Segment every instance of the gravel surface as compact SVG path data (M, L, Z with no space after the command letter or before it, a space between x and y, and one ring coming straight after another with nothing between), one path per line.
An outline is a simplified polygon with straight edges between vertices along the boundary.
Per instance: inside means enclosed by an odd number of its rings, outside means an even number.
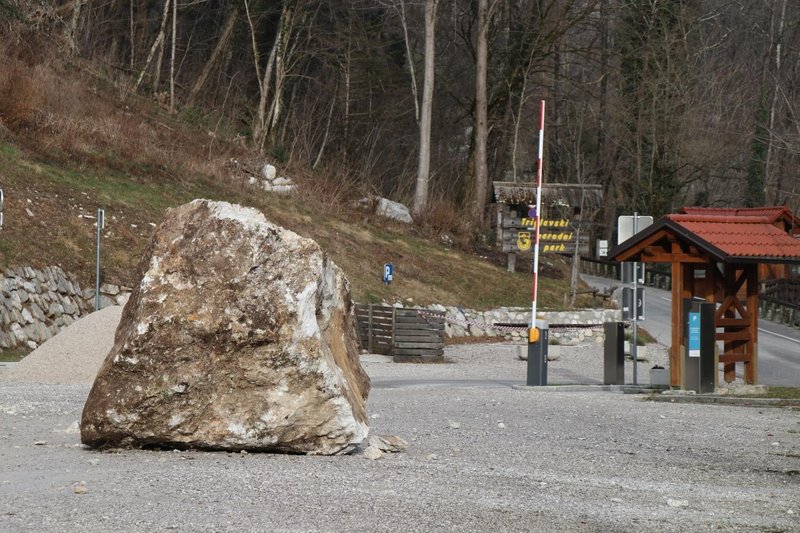
M4 370L0 369L0 379L12 381L57 384L92 384L100 366L113 345L114 335L122 313L122 306L110 306L88 315L75 322L44 343L19 362Z
M585 392L510 387L524 382L526 363L518 359L513 344L449 346L446 353L452 363L431 365L365 362L374 384L368 403L372 434L395 434L411 442L410 450L371 461L359 453L338 457L132 450L97 452L80 446L77 424L89 385L18 384L0 379L0 531L520 531L655 531L734 530L800 531L800 412L790 409L647 402L642 396L597 391ZM602 378L602 348L589 345L567 350L549 368L555 382L589 383Z

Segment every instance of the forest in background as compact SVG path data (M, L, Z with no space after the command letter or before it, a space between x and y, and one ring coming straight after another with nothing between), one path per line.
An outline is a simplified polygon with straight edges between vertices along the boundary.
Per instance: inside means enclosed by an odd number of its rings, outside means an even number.
M167 111L206 128L209 137L234 141L286 167L308 169L353 195L373 192L412 204L422 223L437 205L471 223L485 222L492 180L531 180L536 166L539 101L546 100L545 182L601 183L606 203L596 222L596 236L611 236L617 215L636 211L658 217L685 205L733 206L786 205L796 211L800 205L800 117L797 110L800 75L800 5L786 0L153 0L55 0L36 2L0 0L0 21L16 33L0 83L0 119L12 131L26 128L42 109L17 103L22 69L47 69L52 49L25 48L25 28L51 34L61 55L110 79L122 101L136 94L154 98Z

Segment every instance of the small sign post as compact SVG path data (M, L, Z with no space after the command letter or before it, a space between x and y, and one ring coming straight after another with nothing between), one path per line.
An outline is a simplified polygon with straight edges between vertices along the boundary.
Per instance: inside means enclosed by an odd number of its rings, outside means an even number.
M95 309L96 311L100 310L100 268L101 246L101 233L104 228L104 209L98 208L97 215L96 254L96 276L95 299Z
M2 228L3 224L3 211L4 197L3 190L4 189L0 188L0 229Z
M632 294L635 295L633 308L631 352L633 364L633 384L638 385L637 370L638 348L637 350L638 334L637 330L638 316L637 308L638 306L639 285L643 280L640 281L639 276L640 272L638 263L634 262L632 267L633 289ZM618 234L617 243L620 244L636 235L638 232L653 224L653 216L640 216L638 212L634 212L633 216L620 216L618 219ZM643 278L644 273L642 268L641 274Z
M383 269L383 283L387 285L393 281L393 272L394 268L392 263L385 263Z

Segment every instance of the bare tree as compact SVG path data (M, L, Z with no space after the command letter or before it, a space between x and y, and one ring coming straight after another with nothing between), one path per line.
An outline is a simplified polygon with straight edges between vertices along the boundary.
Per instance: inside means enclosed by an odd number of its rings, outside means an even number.
M211 55L204 65L203 69L193 85L187 100L187 105L193 105L198 94L205 84L218 59L229 44L233 31L239 15L238 7L231 10L229 13L219 38Z
M473 212L475 219L483 221L488 190L487 142L488 136L487 87L488 65L488 40L489 24L491 17L490 13L489 0L478 0L477 7L477 23L475 73L475 113L474 136L474 188L475 194ZM494 1L493 6L498 2Z
M156 38L151 48L144 66L132 88L132 92L136 92L140 86L153 59L156 53L163 44L165 39L167 22L169 18L169 14L170 0L164 0L163 9L160 28Z
M435 28L436 12L438 0L427 0L425 6L425 54L423 92L419 125L420 138L419 159L413 207L414 216L420 216L427 207L429 187L431 126L434 80Z

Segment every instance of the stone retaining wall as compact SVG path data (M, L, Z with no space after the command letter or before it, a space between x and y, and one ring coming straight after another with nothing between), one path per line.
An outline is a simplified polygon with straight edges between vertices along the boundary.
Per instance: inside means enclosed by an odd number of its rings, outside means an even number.
M505 307L483 312L455 307L447 307L439 305L433 305L428 307L432 312L445 313L447 319L445 332L448 337L480 336L495 336L510 340L524 341L527 337L527 330L523 329L530 321L531 308L509 308ZM621 311L617 309L588 309L586 310L537 312L537 317L552 326L576 326L601 325L605 322L621 321ZM581 343L591 339L602 343L603 335L602 330L580 327L568 328L550 327L550 343L569 345ZM504 331L491 328L487 326L506 324L520 325L521 329L513 331Z
M28 267L11 267L6 269L3 277L0 281L0 350L18 347L34 349L64 328L83 316L94 311L95 301L95 289L82 289L75 276L64 272L60 267L54 266L38 270ZM127 299L131 289L104 283L101 287L101 307L123 304Z

